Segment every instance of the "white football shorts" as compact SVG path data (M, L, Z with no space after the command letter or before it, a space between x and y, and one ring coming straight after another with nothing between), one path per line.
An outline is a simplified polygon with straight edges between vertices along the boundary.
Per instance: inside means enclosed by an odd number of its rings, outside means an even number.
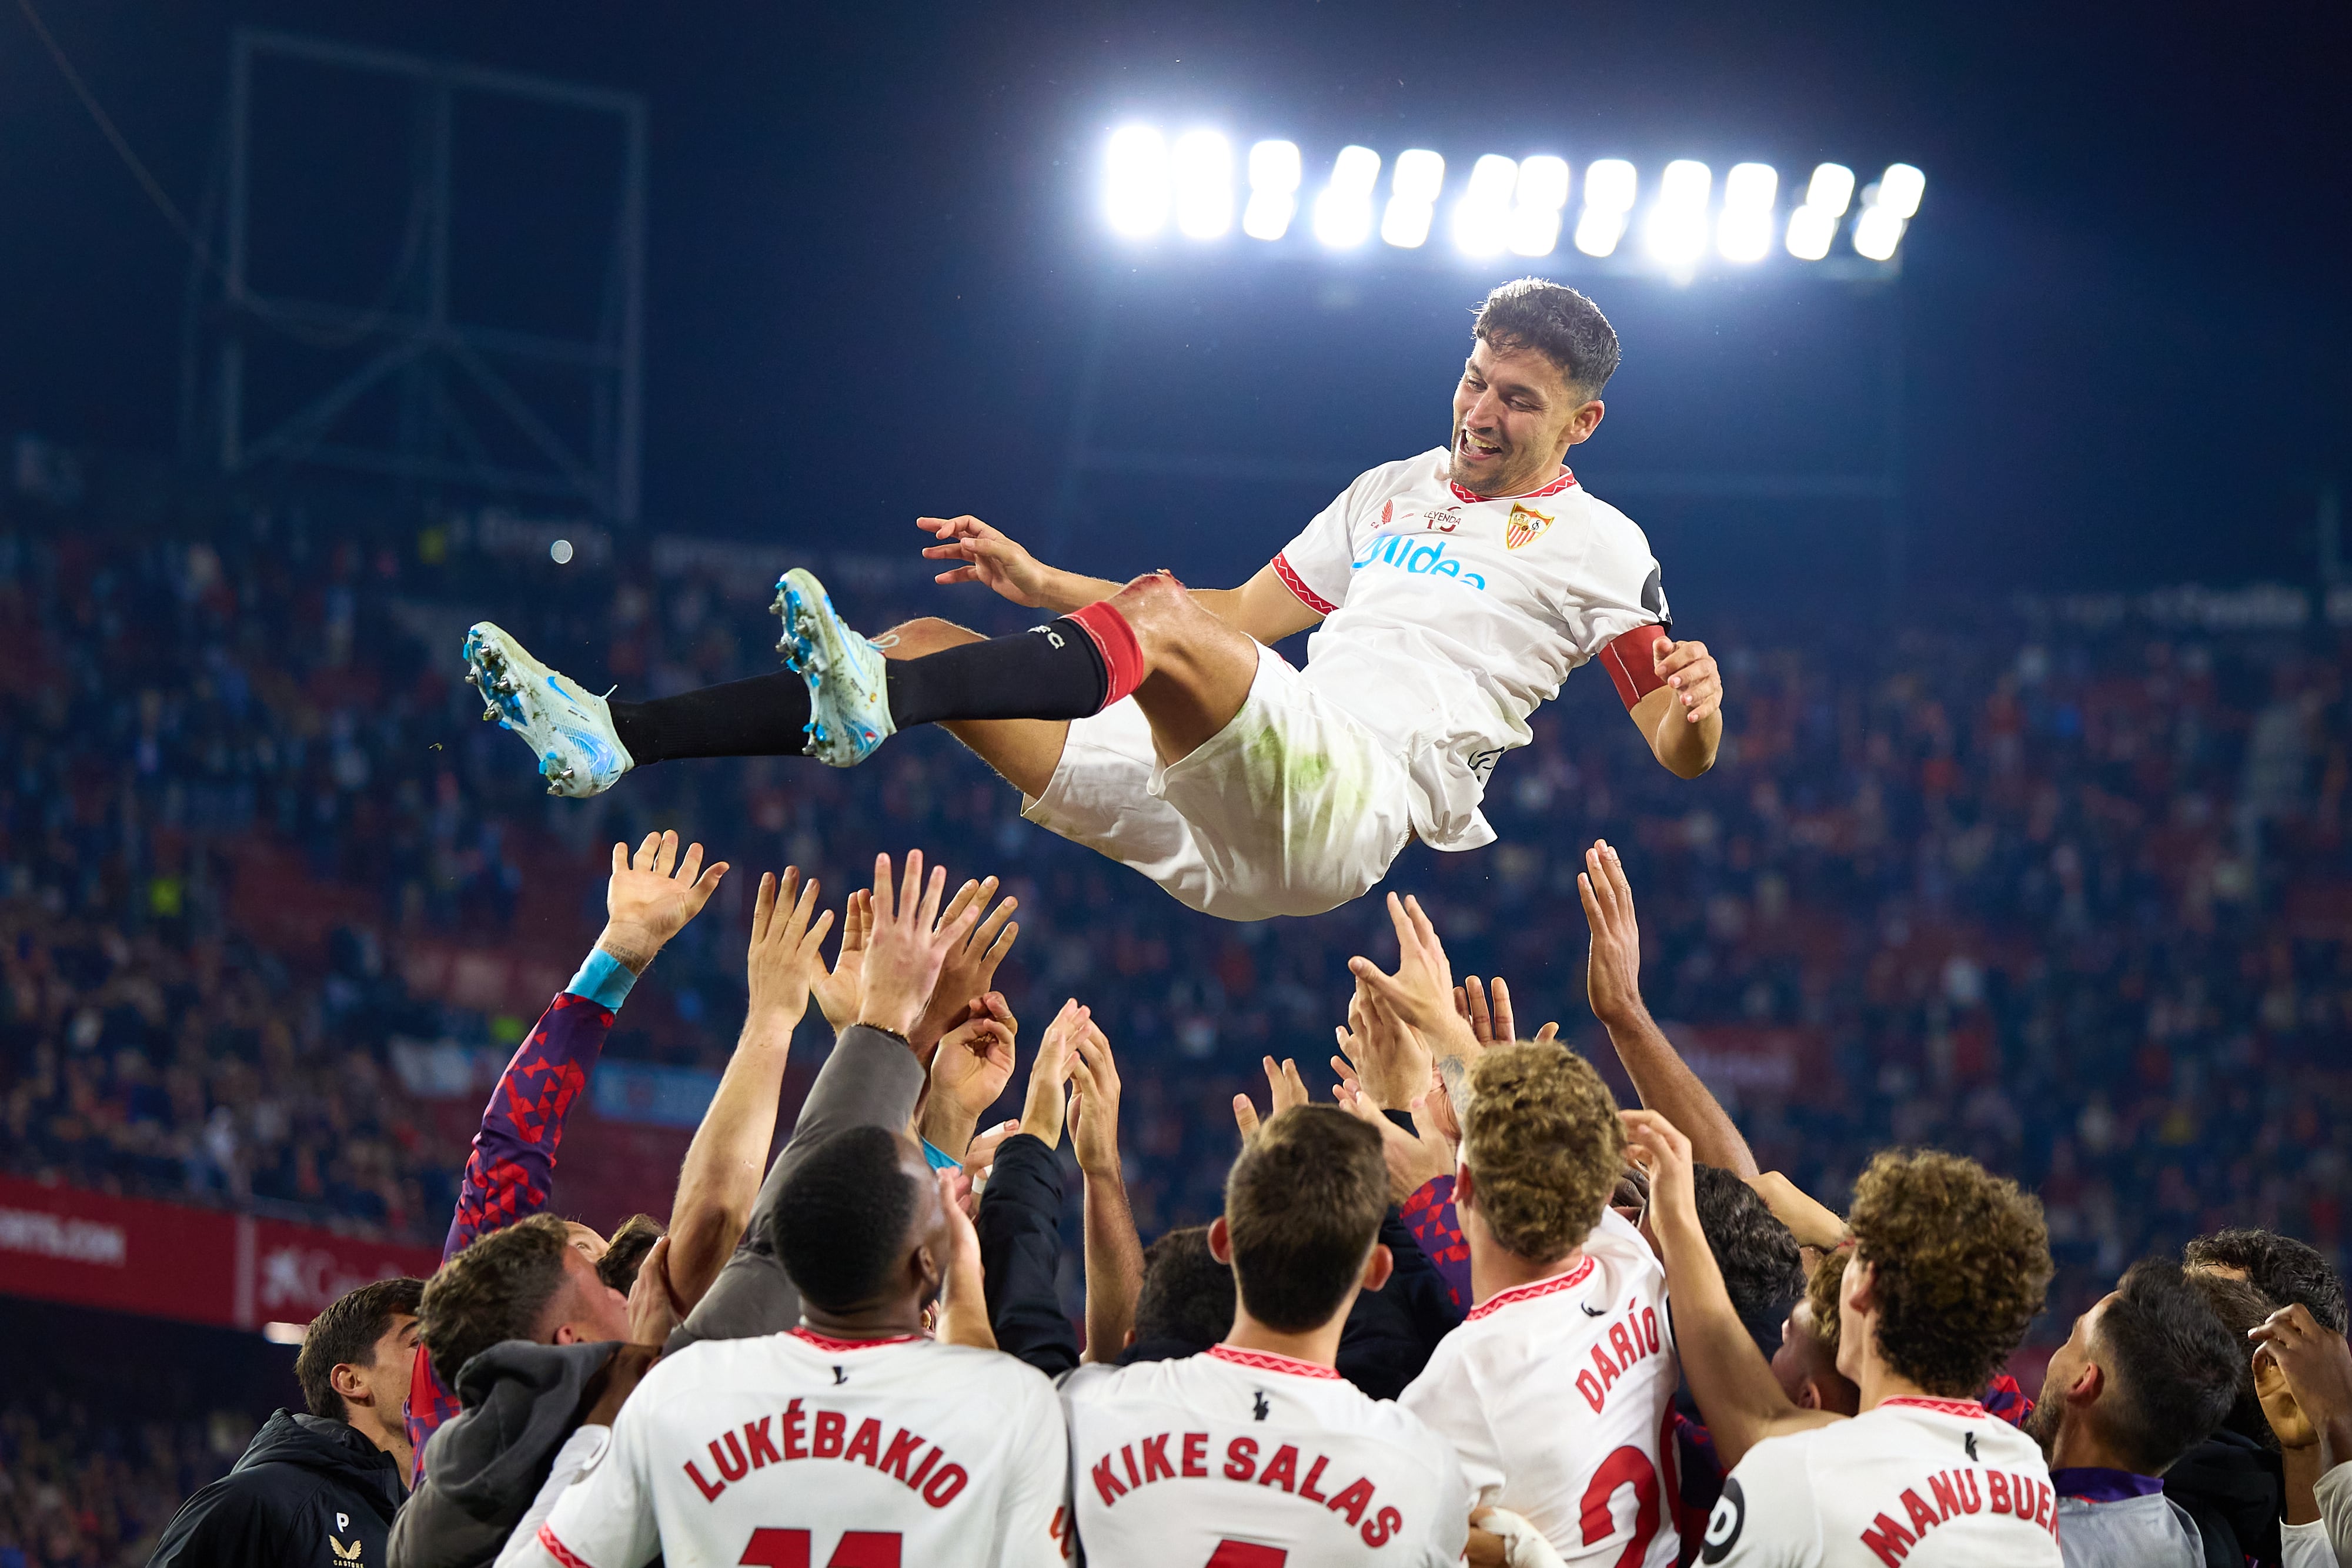
M1091 717L1072 722L1058 765L1043 797L1023 799L1024 818L1140 872L1187 906L1236 922L1323 913L1359 897L1379 882L1412 836L1410 779L1404 760L1312 688L1297 669L1261 644L1256 673L1243 707L1219 734L1172 766L1159 764L1148 722L1131 695Z

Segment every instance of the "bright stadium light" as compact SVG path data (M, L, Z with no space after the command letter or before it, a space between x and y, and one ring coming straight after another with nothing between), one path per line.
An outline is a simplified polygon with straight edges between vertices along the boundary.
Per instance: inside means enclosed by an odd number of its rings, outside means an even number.
M1538 155L1521 161L1516 182L1516 203L1509 220L1509 247L1517 254L1528 256L1549 256L1558 244L1561 211L1569 194L1570 171L1566 162L1555 156Z
M1735 164L1727 173L1722 214L1717 227L1717 247L1727 259L1743 263L1760 261L1769 251L1773 228L1772 217L1778 185L1777 172L1770 166L1755 162Z
M1612 255L1624 232L1637 193L1637 175L1633 164L1621 159L1598 160L1585 169L1584 204L1573 238L1580 251L1598 258Z
M1372 193L1381 165L1381 154L1369 148L1352 144L1339 150L1328 184L1315 201L1313 228L1317 239L1328 247L1339 249L1360 246L1370 235L1372 225Z
M1653 257L1673 268L1687 268L1696 262L1706 245L1707 224L1707 204L1712 187L1712 174L1707 165L1693 160L1677 160L1668 163L1662 176L1659 196L1650 214L1647 239Z
M1906 229L1906 221L1885 206L1867 204L1853 226L1852 242L1855 252L1869 259L1883 262L1892 258Z
M1819 261L1828 255L1839 224L1838 215L1823 208L1807 204L1795 209L1790 214L1786 235L1786 247L1790 255L1801 260Z
M1299 150L1294 141L1268 139L1255 143L1250 150L1247 165L1251 194L1243 217L1243 231L1253 238L1269 241L1282 238L1297 211L1297 193L1301 183L1302 167Z
M1127 126L1113 133L1108 147L1105 193L1107 219L1114 231L1129 237L1143 238L1157 235L1167 221L1171 199L1168 150L1160 131L1147 126Z
M1431 150L1414 149L1399 152L1392 170L1391 196L1382 214L1380 237L1390 246L1412 249L1425 244L1433 218L1434 204L1443 185L1444 164L1443 157Z
M1232 150L1226 139L1213 131L1197 130L1179 137L1171 150L1171 162L1177 227L1186 237L1203 240L1220 238L1232 228L1234 202Z
M1804 205L1820 212L1833 220L1843 216L1849 206L1854 188L1855 178L1851 168L1832 162L1823 162L1816 167L1809 183Z
M1925 181L1923 172L1914 166L1899 162L1888 166L1877 183L1876 207L1890 213L1895 218L1906 221L1916 214L1924 191Z
M1465 255L1476 257L1490 257L1503 253L1508 237L1509 206L1517 174L1517 163L1510 158L1488 153L1473 164L1467 192L1454 208L1454 235L1457 247Z

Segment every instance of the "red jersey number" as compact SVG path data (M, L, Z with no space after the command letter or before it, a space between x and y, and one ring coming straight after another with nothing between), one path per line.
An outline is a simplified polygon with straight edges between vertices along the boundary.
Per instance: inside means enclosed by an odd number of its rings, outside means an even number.
M1222 1540L1204 1568L1283 1568L1286 1559L1286 1550L1262 1544L1227 1540Z
M812 1568L812 1536L808 1530L757 1529L738 1562L748 1568ZM899 1532L850 1531L844 1533L826 1563L826 1568L901 1568L901 1536Z
M1581 1536L1586 1546L1604 1541L1616 1528L1611 1504L1619 1489L1630 1486L1634 1490L1635 1514L1632 1537L1616 1560L1615 1568L1641 1568L1660 1522L1661 1510L1659 1477L1651 1458L1636 1447L1623 1446L1611 1452L1601 1464L1581 1497Z

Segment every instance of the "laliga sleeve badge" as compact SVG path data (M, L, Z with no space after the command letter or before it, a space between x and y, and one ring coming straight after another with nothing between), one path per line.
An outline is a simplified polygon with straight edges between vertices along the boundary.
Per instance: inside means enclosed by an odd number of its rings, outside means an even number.
M1703 1540L1699 1561L1705 1564L1720 1563L1738 1543L1744 1527L1745 1505L1743 1490L1736 1479L1727 1478L1719 1499L1710 1515Z
M598 1466L612 1448L612 1430L609 1427L596 1429L590 1448L577 1472L578 1479L583 1479Z

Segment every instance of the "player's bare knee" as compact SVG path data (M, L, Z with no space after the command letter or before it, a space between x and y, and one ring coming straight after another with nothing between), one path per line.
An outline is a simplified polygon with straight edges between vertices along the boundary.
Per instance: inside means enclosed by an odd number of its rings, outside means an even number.
M919 657L951 647L985 640L979 633L938 617L919 617L890 629L874 641L888 658L902 659Z
M1168 573L1157 572L1135 578L1119 590L1108 601L1140 636L1149 639L1154 632L1174 628L1201 612L1181 583Z

